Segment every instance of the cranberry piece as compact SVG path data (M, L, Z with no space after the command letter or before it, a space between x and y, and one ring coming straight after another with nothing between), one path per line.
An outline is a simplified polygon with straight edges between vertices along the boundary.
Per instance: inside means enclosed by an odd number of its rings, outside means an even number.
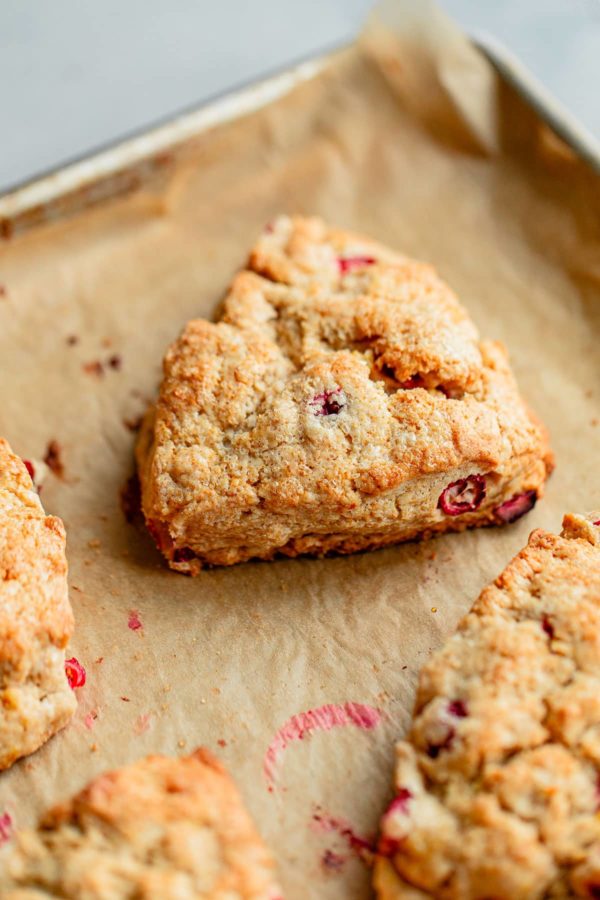
M452 745L456 732L454 728L450 727L446 736L441 743L433 744L428 744L426 751L428 756L432 759L436 759L439 755L441 751L450 749Z
M355 256L351 257L338 257L338 264L341 275L353 271L374 264L377 260L373 257L369 256Z
M86 670L77 659L78 658L73 657L65 661L65 670L68 682L71 689L75 689L84 686L86 682Z
M450 484L441 494L437 505L446 515L455 516L476 510L482 503L486 495L486 489L485 478L480 474L468 476L464 479L460 479Z
M398 852L401 846L402 840L388 836L382 835L377 846L377 853L382 856L387 857L392 857Z
M424 380L423 376L419 374L415 374L405 381L400 383L400 387L407 390L415 389L424 385Z
M514 522L531 510L535 506L537 499L537 494L535 490L530 490L514 496L494 509L494 515L506 524Z
M593 524L595 526L600 526L600 520L596 520L598 521L594 521Z
M195 554L193 550L187 546L183 548L179 548L174 551L172 559L176 563L188 561L194 558Z
M549 636L550 640L554 639L555 631L554 627L552 624L549 617L546 615L544 615L541 621L542 627L545 633Z
M331 391L325 391L314 396L309 403L315 415L322 416L337 415L345 406L342 393L341 388L337 388Z
M465 702L459 699L450 702L448 706L448 710L449 714L454 716L458 718L466 718L468 715L468 710L467 706Z
M389 805L384 814L385 817L394 813L399 812L405 814L408 812L409 802L414 796L412 792L407 788L401 787Z
M35 471L33 463L30 460L24 459L23 462L27 470L30 477L33 482L35 479Z

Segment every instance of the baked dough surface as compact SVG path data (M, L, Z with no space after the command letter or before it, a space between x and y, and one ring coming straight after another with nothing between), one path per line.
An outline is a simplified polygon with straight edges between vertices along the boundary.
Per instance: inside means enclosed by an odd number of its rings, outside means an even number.
M240 795L222 765L205 750L200 749L188 757L177 759L155 755L97 778L72 800L50 811L37 829L16 833L17 844L4 864L2 900L35 900L49 897L70 900L125 900L133 897L148 900L281 900L271 858L243 806Z
M561 536L538 530L493 585L485 589L455 633L421 670L412 725L407 738L396 746L395 797L383 817L374 881L380 900L431 898L442 900L527 900L600 897L600 518L600 512L586 516L566 515Z
M45 515L40 499L24 464L12 451L8 443L0 438L0 769L5 769L20 757L32 753L68 722L77 705L65 673L65 649L73 630L73 617L68 597L65 529L60 518Z
M544 430L521 399L502 346L480 339L463 306L430 266L407 259L370 240L330 228L317 219L280 217L266 229L251 252L247 268L235 277L217 323L194 319L167 352L158 402L145 418L137 450L143 509L149 528L173 569L195 574L203 564L228 565L253 558L269 559L277 555L349 553L435 533L507 520L502 503L525 493L530 507L540 494L553 461Z

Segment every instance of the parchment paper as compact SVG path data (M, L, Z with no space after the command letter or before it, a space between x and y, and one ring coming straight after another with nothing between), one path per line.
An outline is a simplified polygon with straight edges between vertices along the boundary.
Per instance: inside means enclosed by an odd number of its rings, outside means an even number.
M327 72L261 112L204 135L185 164L176 165L166 183L6 242L0 248L0 431L24 457L41 457L51 438L63 447L64 481L50 473L41 495L47 510L61 516L67 525L71 594L77 622L72 651L88 669L74 723L33 757L0 776L0 804L23 826L97 774L151 752L182 753L204 743L228 764L263 834L274 850L288 898L354 898L369 896L368 872L336 832L317 827L315 811L348 820L358 835L374 833L379 812L390 795L393 742L407 727L417 672L486 583L497 575L535 527L559 528L562 512L599 506L600 187L597 178L546 130L513 92L501 84L477 52L429 4L418 4L422 21L412 22L403 2L358 45L338 56ZM190 317L211 315L260 228L278 211L315 213L434 263L467 305L483 334L506 341L525 396L549 426L558 463L544 499L528 517L508 529L491 529L344 558L257 563L205 572L193 580L167 570L144 531L125 523L118 493L132 469L133 434L123 422L140 414L157 387L163 351ZM276 730L297 712L350 700L382 709L383 722L371 732L350 726L316 734L285 749L276 790L268 792L262 769L264 753ZM335 871L322 866L327 848L349 858ZM130 611L136 610L144 628L128 629ZM103 378L83 368L100 360ZM123 360L120 371L106 363L115 353Z

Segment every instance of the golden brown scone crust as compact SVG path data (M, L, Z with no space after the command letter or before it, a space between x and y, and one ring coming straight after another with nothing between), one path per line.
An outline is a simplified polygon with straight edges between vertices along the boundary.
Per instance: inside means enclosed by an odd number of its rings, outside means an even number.
M382 820L382 836L376 861L374 881L380 900L435 898L442 900L539 900L543 898L600 898L600 511L586 516L566 515L561 536L535 530L526 548L511 562L496 582L485 589L451 638L428 661L421 672L412 727L406 740L398 743L395 782L396 795Z
M77 704L65 674L65 649L73 629L73 618L68 596L65 528L60 519L45 514L26 468L4 439L0 439L0 768L5 769L17 759L33 752L68 722Z
M68 803L51 811L37 829L16 834L17 845L5 863L3 900L26 900L49 897L70 900L273 900L282 900L275 879L273 862L244 807L238 792L223 766L205 750L200 749L188 757L177 759L154 755L127 767L100 776Z
M553 462L544 430L522 402L501 345L479 341L477 331L456 298L431 267L400 256L372 241L327 227L318 219L280 217L264 232L251 254L247 269L235 277L218 323L192 320L167 353L158 403L145 418L137 449L143 510L150 529L173 569L195 574L203 564L227 565L254 558L269 559L276 555L348 553L430 534L501 521L496 509L507 499L526 492L539 496ZM475 510L449 516L437 504L448 484L476 476L484 479L485 499Z

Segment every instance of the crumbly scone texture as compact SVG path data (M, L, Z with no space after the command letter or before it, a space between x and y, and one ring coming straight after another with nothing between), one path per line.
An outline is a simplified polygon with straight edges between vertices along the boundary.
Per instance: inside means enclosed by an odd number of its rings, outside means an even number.
M67 900L193 900L281 900L282 895L276 883L274 863L248 815L237 790L222 764L201 748L188 757L177 759L154 755L129 766L100 776L71 801L51 811L37 829L16 834L17 844L4 863L2 900L29 900L52 897Z
M0 439L0 769L5 769L17 759L33 752L69 721L77 704L65 673L65 648L73 631L73 617L68 597L65 529L60 518L46 516L27 469L5 440Z
M585 516L566 515L561 536L538 530L532 533L528 545L508 566L495 583L486 588L448 642L428 660L421 673L411 731L396 749L395 796L383 817L374 880L380 900L431 898L442 900L537 900L541 898L600 898L600 511Z
M553 464L546 433L521 399L502 346L481 340L462 305L432 267L401 256L365 238L327 227L321 220L282 216L269 225L251 252L247 269L235 276L218 321L192 320L166 354L159 398L144 420L137 449L143 511L149 528L173 568L195 575L203 564L227 565L254 558L269 559L276 555L349 553L430 534L507 520L496 511L508 499L528 492L535 501ZM448 514L438 503L449 484L480 478L475 497L468 482L458 500L467 504L459 514Z

